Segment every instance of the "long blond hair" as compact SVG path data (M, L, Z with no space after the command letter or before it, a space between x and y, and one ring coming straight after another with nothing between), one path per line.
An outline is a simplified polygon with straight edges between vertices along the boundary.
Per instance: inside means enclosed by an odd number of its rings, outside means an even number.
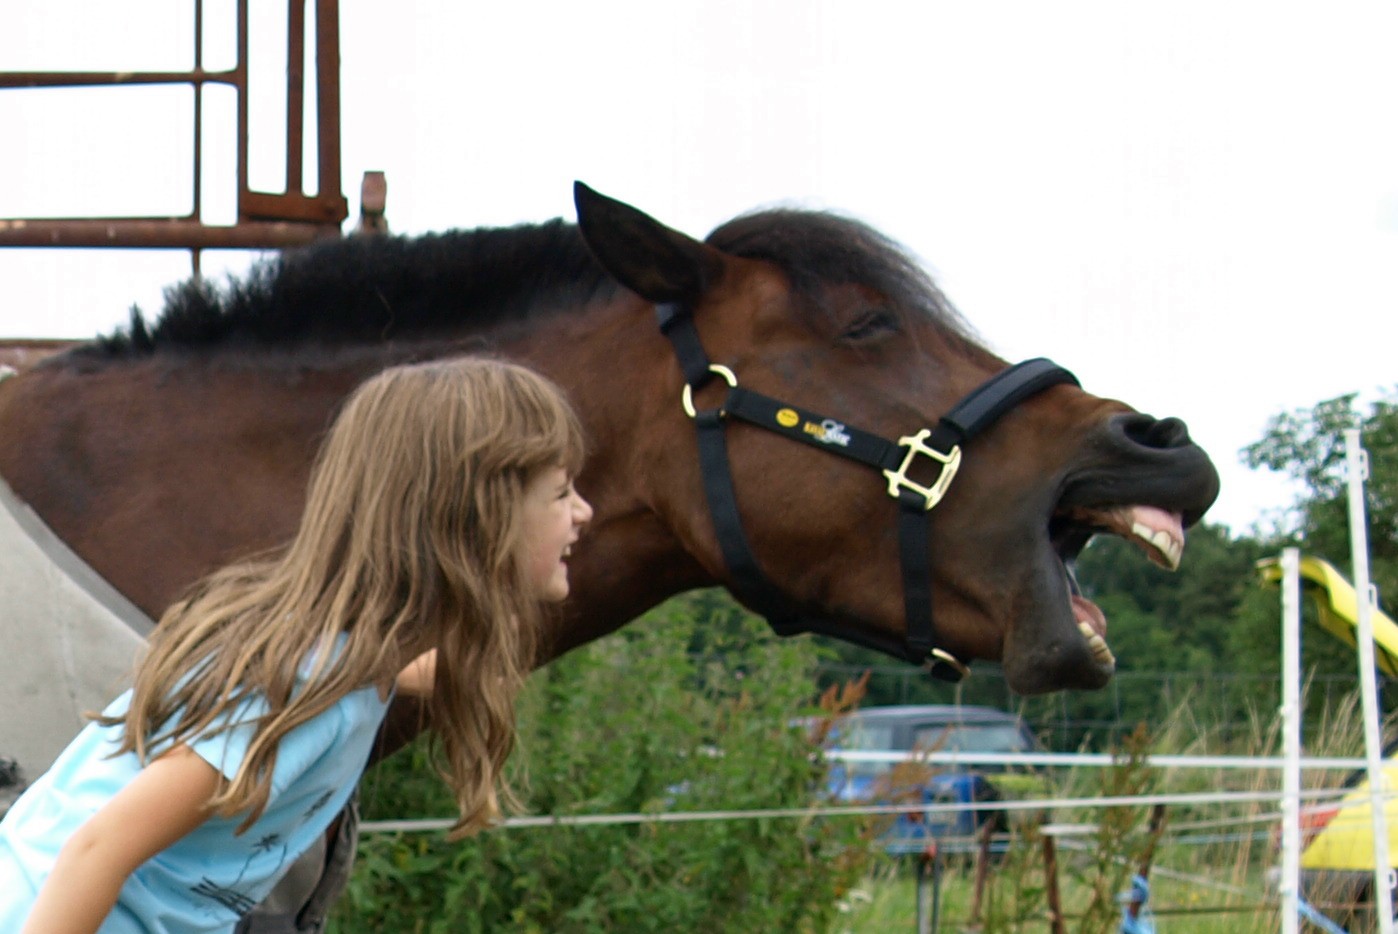
M243 830L266 809L278 744L292 729L332 706L347 693L373 684L385 689L408 662L430 647L437 650L435 685L426 710L436 734L439 767L458 799L457 837L482 828L496 815L497 797L514 802L501 770L514 742L513 702L534 661L542 598L524 572L521 524L522 492L537 472L558 465L575 475L584 452L581 428L556 385L522 367L488 359L459 359L389 368L352 393L330 430L312 470L304 515L294 539L279 553L226 567L205 579L163 616L137 673L131 704L124 718L123 748L146 760L154 749L200 737L251 695L262 695L269 706L236 776L223 784L210 806L223 816L249 812ZM298 688L298 667L314 662ZM324 651L342 636L342 650Z

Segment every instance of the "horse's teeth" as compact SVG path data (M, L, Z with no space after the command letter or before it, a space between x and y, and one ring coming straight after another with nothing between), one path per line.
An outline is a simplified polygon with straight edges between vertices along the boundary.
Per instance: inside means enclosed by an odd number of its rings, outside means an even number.
M1115 666L1115 658L1103 636L1098 633L1086 622L1079 620L1077 624L1079 631L1083 636L1095 658L1105 665Z
M1114 655L1102 637L1098 635L1094 634L1092 638L1088 639L1089 648L1097 659L1104 664L1110 665L1114 665L1115 661Z
M1151 547L1153 555L1159 558L1158 563L1172 571L1178 569L1182 556L1183 542L1162 529L1153 529L1141 523L1132 523L1132 534L1137 538Z

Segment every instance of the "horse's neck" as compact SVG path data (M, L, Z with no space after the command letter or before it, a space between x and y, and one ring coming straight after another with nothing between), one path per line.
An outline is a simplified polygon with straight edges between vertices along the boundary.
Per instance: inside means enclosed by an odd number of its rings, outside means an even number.
M373 364L357 357L337 366L315 367L283 362L240 362L230 356L188 354L99 362L57 360L11 379L0 390L0 470L15 491L77 554L144 611L156 617L186 585L223 562L285 541L296 526L311 458L336 404Z
M147 357L87 365L55 361L0 386L0 475L76 553L144 611L155 616L187 585L219 564L290 538L300 514L305 482L314 451L340 399L368 374L402 359L455 354L483 347L539 368L564 386L575 401L588 431L592 455L581 485L596 507L592 530L573 560L574 597L558 646L563 650L610 631L672 594L710 581L685 554L655 508L658 467L650 449L673 443L649 430L657 407L679 404L656 396L655 385L673 363L654 334L628 332L650 322L633 309L612 307L560 317L527 333L475 336L460 343L360 349L310 361L290 355L239 361L230 354Z

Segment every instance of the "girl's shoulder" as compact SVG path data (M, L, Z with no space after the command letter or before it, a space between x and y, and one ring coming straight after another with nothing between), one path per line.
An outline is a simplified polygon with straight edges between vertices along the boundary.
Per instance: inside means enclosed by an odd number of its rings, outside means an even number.
M321 712L290 730L278 743L273 776L273 793L278 794L309 772L323 773L329 771L336 774L348 768L340 778L351 782L356 779L387 711L389 700L381 698L377 688L370 686L351 691Z

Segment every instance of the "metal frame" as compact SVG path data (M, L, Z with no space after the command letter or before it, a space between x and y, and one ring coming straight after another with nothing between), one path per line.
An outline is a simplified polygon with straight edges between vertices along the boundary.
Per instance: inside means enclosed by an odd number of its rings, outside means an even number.
M204 71L202 60L204 0L195 0L194 69L188 72L58 72L0 73L0 89L187 84L194 86L193 202L191 214L179 217L0 219L0 246L172 248L190 249L195 273L199 271L199 252L205 248L276 249L303 245L317 239L339 236L348 210L341 186L338 0L288 0L286 191L279 193L253 191L248 184L248 0L237 0L236 64L230 71ZM204 224L201 216L203 87L208 84L232 85L237 97L237 221L230 226ZM315 3L315 24L318 179L319 193L311 197L303 193L303 133L305 94L306 5Z

